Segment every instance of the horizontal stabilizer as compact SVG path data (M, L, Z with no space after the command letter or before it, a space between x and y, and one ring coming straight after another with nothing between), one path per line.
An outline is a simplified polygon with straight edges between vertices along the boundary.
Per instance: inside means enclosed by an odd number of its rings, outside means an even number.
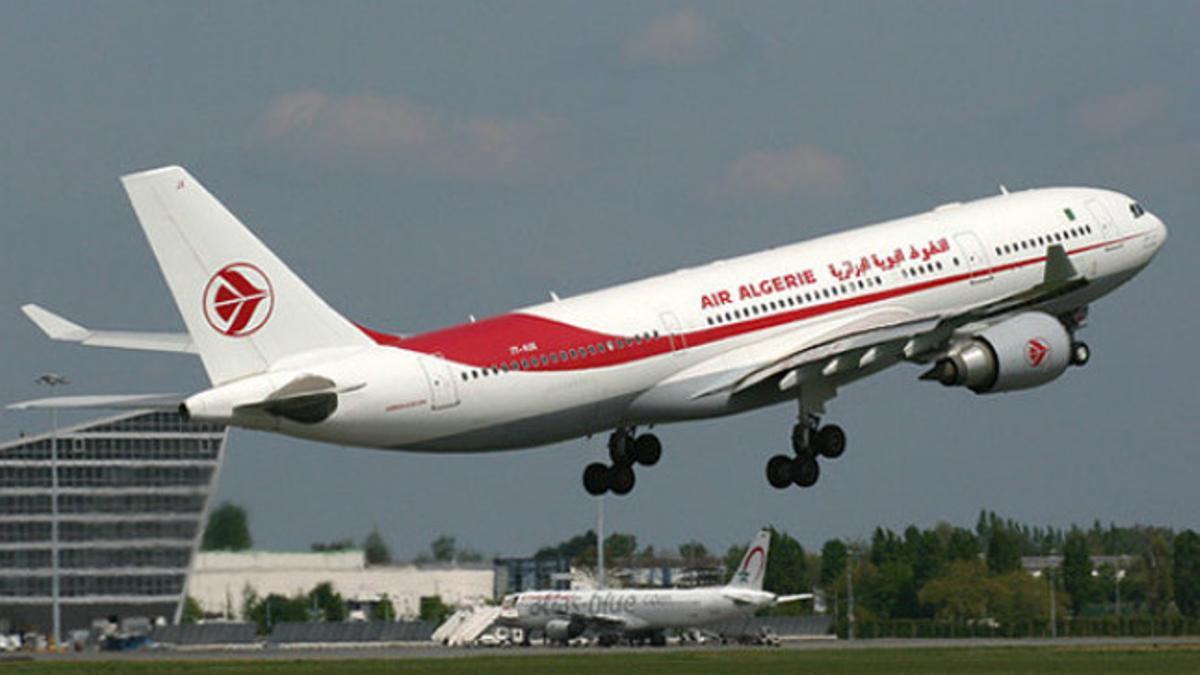
M776 596L775 603L776 605L812 599L814 597L812 593L802 593L800 594Z
M197 353L196 347L188 334L183 333L111 331L100 331L88 329L36 304L26 304L21 308L28 318L34 323L49 337L55 340L79 343L88 346L117 348L134 350L185 353Z
M185 398L178 394L134 394L132 395L90 395L59 397L38 399L10 404L5 407L14 410L55 409L88 409L143 410L147 409L160 410L175 410Z

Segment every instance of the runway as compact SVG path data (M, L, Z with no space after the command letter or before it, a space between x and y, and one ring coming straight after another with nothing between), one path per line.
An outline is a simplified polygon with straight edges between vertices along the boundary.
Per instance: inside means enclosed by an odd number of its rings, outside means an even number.
M0 657L0 663L32 660L52 662L169 661L321 661L443 659L482 657L566 656L570 655L723 652L792 650L797 651L852 651L908 649L1041 648L1049 647L1091 649L1108 647L1138 649L1167 648L1200 648L1200 636L1180 637L1113 638L1098 637L1045 639L905 639L839 640L810 639L784 641L780 647L761 646L673 644L662 647L553 647L547 646L480 648L464 648L422 644L386 646L358 646L332 645L328 646L179 649L159 649L125 652L84 652L60 654L17 654Z

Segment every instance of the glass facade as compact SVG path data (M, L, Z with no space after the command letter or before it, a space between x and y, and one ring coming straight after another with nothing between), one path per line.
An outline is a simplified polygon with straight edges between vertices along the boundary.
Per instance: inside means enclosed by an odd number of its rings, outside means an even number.
M139 412L78 425L0 445L0 620L8 619L13 630L51 631L54 530L54 478L57 471L59 592L63 631L88 627L95 618L138 616L175 620L186 590L186 581L218 472L226 437L225 427L186 422L175 412Z

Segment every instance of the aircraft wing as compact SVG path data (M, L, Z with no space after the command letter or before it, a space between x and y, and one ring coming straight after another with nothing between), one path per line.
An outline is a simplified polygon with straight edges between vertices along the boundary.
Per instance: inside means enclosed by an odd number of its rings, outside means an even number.
M816 403L833 397L838 375L852 380L854 372L887 365L902 359L921 360L943 348L957 329L969 324L1030 307L1078 289L1088 283L1078 273L1060 243L1047 248L1045 271L1042 282L1016 294L951 315L913 316L896 309L885 309L847 323L833 324L815 329L803 328L772 339L769 345L755 345L750 348L761 350L753 356L757 363L733 372L726 380L713 383L692 395L693 399L720 393L739 394L777 376L779 390L787 390L801 383L817 385Z
M186 333L111 331L99 331L86 328L40 306L35 304L26 304L21 308L28 318L34 323L51 339L78 343L88 346L106 347L136 350L184 353L199 353L190 336Z

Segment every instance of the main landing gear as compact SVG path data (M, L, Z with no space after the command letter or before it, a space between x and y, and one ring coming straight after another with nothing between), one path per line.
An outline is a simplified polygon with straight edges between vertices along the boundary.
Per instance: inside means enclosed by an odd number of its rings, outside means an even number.
M600 496L609 490L618 495L628 494L635 485L634 463L652 467L661 457L662 447L660 441L655 435L647 433L636 436L634 428L618 428L609 438L608 447L612 465L596 462L588 465L583 474L583 481L586 491L593 496Z
M846 445L846 436L842 428L834 424L821 426L817 416L805 413L802 409L800 420L792 430L792 445L795 455L793 458L782 454L774 456L767 462L766 473L768 482L777 489L783 489L793 484L802 487L810 487L816 483L820 475L819 456L834 459L843 455Z

